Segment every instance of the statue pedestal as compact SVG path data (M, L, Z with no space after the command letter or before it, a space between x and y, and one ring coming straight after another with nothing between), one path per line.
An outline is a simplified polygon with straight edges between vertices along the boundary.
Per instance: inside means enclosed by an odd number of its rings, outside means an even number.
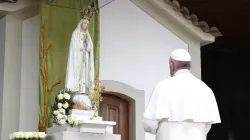
M94 116L94 111L92 110L82 110L72 109L69 111L69 115L76 117L78 120L87 120L92 119L90 118Z
M113 126L116 125L116 122L104 121L98 121L86 120L82 120L84 121L80 121L81 126L77 126L71 127L71 126L67 124L50 128L47 129L47 135L46 140L91 140L121 140L121 139L120 135L117 135L113 134Z

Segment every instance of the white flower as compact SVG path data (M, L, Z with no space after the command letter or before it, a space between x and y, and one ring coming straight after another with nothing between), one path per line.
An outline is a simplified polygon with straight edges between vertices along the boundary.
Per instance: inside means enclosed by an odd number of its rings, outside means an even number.
M15 132L13 137L15 140L15 138L19 139L20 138L24 138L24 136L23 132Z
M30 134L30 138L36 138L36 133L34 132L30 132L29 136Z
M56 116L57 120L62 120L60 119L64 118L64 115L60 114L59 114Z
M35 139L39 138L39 136L38 132L34 132L34 138L37 138Z
M62 105L63 107L63 108L67 109L69 106L68 102L66 102Z
M62 103L58 103L57 105L60 110L62 107Z
M31 133L27 132L24 133L24 138L27 139L31 137Z
M68 123L72 125L74 122L73 118L71 117L73 116L69 116L68 119Z
M78 119L73 116L68 116L68 123L71 125L76 125L74 126L79 125L79 121L77 120Z
M65 114L66 113L65 109L62 108L58 110L61 114Z
M20 134L20 138L25 138L25 132L23 132Z
M16 135L16 132L12 134L12 138L15 139Z
M74 124L75 126L79 125L79 124L78 120L74 120Z
M70 95L67 93L65 93L63 94L64 98L65 99L69 100L70 99Z
M53 111L54 116L55 115L58 115L60 112L57 110Z
M62 100L64 98L63 94L59 93L61 94L57 95L57 99L60 100Z
M65 119L61 119L58 123L61 125L65 124L66 122L66 120Z
M14 135L12 134L9 135L9 140L10 140L14 139Z
M39 132L38 136L39 134L39 138L44 139L46 136L45 132Z
M14 140L15 138L18 139L20 138L20 133L22 132L15 132L14 135Z

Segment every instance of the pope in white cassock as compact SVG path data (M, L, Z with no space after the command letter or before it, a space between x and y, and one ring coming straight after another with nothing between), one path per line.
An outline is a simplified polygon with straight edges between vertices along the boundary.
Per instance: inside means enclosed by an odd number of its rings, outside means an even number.
M146 132L156 135L156 140L206 140L207 134L210 129L212 124L221 123L219 112L216 100L212 90L204 83L190 73L191 61L191 57L187 50L179 49L172 52L169 62L170 66L170 72L171 78L168 78L158 83L154 90L152 94L149 102L145 111L144 118L142 124Z

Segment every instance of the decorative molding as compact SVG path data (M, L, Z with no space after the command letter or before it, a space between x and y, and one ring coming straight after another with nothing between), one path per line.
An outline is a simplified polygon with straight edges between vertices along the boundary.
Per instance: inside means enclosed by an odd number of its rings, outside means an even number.
M129 0L136 5L142 10L161 24L176 35L186 42L189 42L190 40L194 40L198 42L203 46L214 42L215 40L215 36L213 35L219 36L221 36L214 32L219 31L215 28L208 28L211 30L207 30L208 26L207 26L206 22L199 22L197 18L194 15L188 16L189 12L186 8L179 8L179 12L177 12L178 10L179 4L176 0L170 2L170 0ZM198 22L197 26L194 26L193 22L195 23L196 20ZM195 21L188 20L186 18L191 18L191 19ZM183 14L187 16L185 18L183 15ZM166 1L170 3L168 3L164 2ZM206 33L206 32L210 32L211 33Z
M171 6L172 6L173 9L177 12L181 13L185 19L190 20L192 22L194 26L201 28L201 29L203 32L208 33L214 36L215 38L218 37L222 36L222 34L216 27L212 27L210 28L207 22L203 21L199 21L198 17L194 14L190 14L190 13L187 7L181 6L183 7L181 7L179 2L175 0L164 0L165 3Z

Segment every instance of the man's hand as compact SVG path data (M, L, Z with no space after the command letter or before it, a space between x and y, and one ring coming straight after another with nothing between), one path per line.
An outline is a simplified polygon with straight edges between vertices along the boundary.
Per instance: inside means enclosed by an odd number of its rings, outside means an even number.
M142 125L146 133L147 132L152 134L156 134L157 133L158 125L159 122L157 121L144 118L142 121Z

